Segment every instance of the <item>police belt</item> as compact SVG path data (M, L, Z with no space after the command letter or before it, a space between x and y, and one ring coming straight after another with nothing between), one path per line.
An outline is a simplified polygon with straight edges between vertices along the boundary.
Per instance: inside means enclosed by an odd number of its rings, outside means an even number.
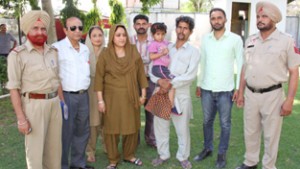
M58 94L57 90L56 92L49 93L45 94L36 93L24 93L23 96L26 97L26 94L27 94L30 99L51 99L57 96Z
M282 87L282 84L278 84L270 86L271 87L257 89L248 85L249 84L246 84L247 88L254 93L263 93L272 91L278 89Z

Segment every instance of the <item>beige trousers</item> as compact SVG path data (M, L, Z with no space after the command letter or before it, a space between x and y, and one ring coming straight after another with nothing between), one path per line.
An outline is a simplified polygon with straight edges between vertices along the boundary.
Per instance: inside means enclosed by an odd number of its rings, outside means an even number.
M99 136L100 134L100 140L103 147L103 151L106 152L106 147L105 147L103 130L101 126L102 125L97 125L99 126L90 126L90 135L86 150L87 157L88 156L93 156L93 157L95 156L96 148L97 139Z
M23 108L28 119L31 125L32 131L29 135L25 135L25 146L27 166L28 169L61 169L61 163L62 145L61 141L62 129L62 115L58 96L54 98L52 99L34 99L22 98L22 102Z
M170 141L170 122L172 121L177 135L178 141L178 150L176 156L176 158L180 161L186 160L189 158L190 154L190 132L189 127L190 115L187 113L183 112L182 115L178 116L171 113L171 120L165 120L156 116L154 116L154 129L156 140L157 146L157 150L160 158L164 160L169 159L170 157L169 143Z
M247 88L245 94L244 119L244 133L246 149L245 158L244 164L251 166L256 165L259 161L259 157L261 141L261 135L263 131L264 147L264 153L262 161L263 169L276 169L275 163L276 163L282 123L283 118L280 115L281 106L284 101L284 93L283 88L264 93L263 94L257 93L253 93Z

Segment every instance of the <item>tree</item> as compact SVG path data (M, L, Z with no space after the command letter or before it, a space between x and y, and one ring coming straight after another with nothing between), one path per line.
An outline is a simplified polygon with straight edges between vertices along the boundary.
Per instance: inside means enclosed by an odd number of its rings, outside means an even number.
M184 4L183 3L182 11L187 12L206 12L210 10L213 6L212 0L189 0L189 1Z
M112 10L110 17L110 23L113 24L118 24L122 22L125 18L125 11L123 5L117 0L109 0L109 5Z
M93 9L90 10L89 13L88 12L85 19L85 23L84 32L87 32L91 26L96 25L97 25L101 18L101 14L98 9L96 3L97 5L97 0L92 0L94 6Z
M29 4L30 4L32 10L40 10L41 9L38 5L38 0L29 0Z
M62 20L63 24L64 25L67 18L72 17L77 17L81 19L84 24L85 16L76 6L78 1L77 0L73 1L75 0L63 0L63 1L66 5L61 11Z
M142 2L142 6L141 10L143 14L149 14L149 9L153 6L161 2L163 0L139 0Z
M41 3L42 1L42 6L43 10L47 12L49 14L50 18L50 24L48 32L48 44L51 44L57 41L56 30L55 24L55 20L53 12L52 4L51 0L42 0Z
M23 14L25 10L25 6L27 5L27 1L25 0L1 0L0 3L0 4L7 12L8 17L12 18L16 18L18 23L18 28L19 40L20 44L22 43L21 39L22 35L22 33L20 29L20 19Z

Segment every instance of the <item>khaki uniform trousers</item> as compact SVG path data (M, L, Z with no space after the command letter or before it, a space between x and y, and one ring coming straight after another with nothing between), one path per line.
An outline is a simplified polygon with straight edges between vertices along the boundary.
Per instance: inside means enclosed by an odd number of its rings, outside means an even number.
M179 161L183 161L188 159L190 155L190 131L189 127L190 115L184 111L183 111L182 115L178 116L171 113L171 120L165 120L156 116L154 116L154 129L156 140L157 146L157 150L160 158L164 160L169 159L170 157L169 143L170 139L170 123L172 120L178 139L178 150L176 156L176 157Z
M261 135L263 130L264 148L264 153L262 161L263 169L276 169L275 163L276 163L282 123L283 118L280 115L281 107L284 101L284 92L282 88L261 94L259 93L253 93L246 87L245 97L244 116L244 133L246 148L245 159L244 164L251 166L256 165L259 161L259 157L261 141Z
M120 154L118 150L118 145L120 138L120 134L105 134L104 138L107 151L108 158L111 164L116 164L119 162L120 158ZM135 158L135 153L137 148L138 142L138 130L136 133L128 135L122 135L122 141L123 159L126 160L131 160L134 156Z
M103 147L103 151L106 152L106 149L104 141L104 135L103 130L101 125L97 125L99 126L90 126L90 135L86 150L86 152L87 156L91 156L95 157L96 147L97 139L99 136L100 134L100 140Z
M32 131L29 135L25 135L25 145L26 157L27 165L28 169L61 169L61 163L62 145L61 141L62 131L62 116L61 109L58 97L50 99L29 99L22 97L22 104L26 115L31 125Z

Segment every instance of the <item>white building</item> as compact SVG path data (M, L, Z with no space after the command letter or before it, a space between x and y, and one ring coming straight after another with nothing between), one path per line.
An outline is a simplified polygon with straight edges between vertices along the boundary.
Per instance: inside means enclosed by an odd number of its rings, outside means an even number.
M256 25L256 4L261 0L215 0L214 7L218 7L224 9L226 12L228 20L227 23L226 27L231 29L231 31L236 33L239 34L245 38L246 38L250 35L255 33L258 31ZM288 0L264 0L270 2L276 5L280 10L282 14L282 20L281 22L277 24L277 28L282 31L285 32L286 21L287 1Z

